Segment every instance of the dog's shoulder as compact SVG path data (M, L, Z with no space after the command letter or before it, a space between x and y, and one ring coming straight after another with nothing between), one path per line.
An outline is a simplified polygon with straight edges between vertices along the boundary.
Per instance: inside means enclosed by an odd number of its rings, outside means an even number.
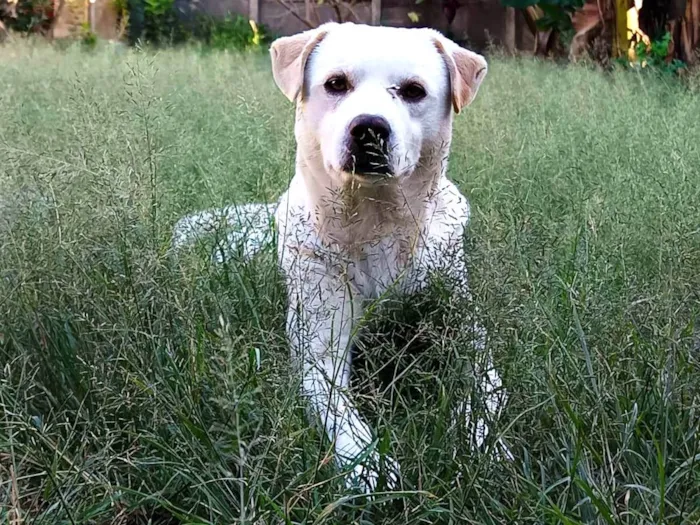
M443 242L456 236L461 237L469 221L470 215L470 208L468 200L460 191L455 184L446 178L442 177L433 196L433 204L428 221L428 237L440 242Z
M432 269L462 267L464 254L463 247L464 233L470 217L470 207L467 199L459 190L456 185L443 176L433 197L433 206L427 221L427 232L425 236L423 249L419 253L419 266L425 266Z
M314 219L308 200L308 195L303 182L299 177L294 177L288 188L278 201L275 217L275 222L277 230L277 236L278 258L283 270L287 271L289 266L300 256L305 259L311 258L316 251L319 243L318 236L314 227Z
M436 197L437 206L436 213L440 214L447 225L453 225L456 227L465 227L469 220L470 216L470 208L468 200L453 182L446 177L442 177L438 185Z

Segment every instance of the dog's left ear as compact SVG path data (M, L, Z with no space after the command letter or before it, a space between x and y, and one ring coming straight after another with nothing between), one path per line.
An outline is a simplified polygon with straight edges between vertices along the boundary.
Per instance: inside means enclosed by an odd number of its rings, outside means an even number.
M302 90L306 63L309 56L318 43L325 37L333 23L322 25L315 29L309 30L292 36L279 38L272 43L270 50L273 76L278 87L289 100L295 102Z
M434 40L435 46L444 58L450 76L451 86L452 103L455 113L459 114L461 110L473 101L483 80L487 73L487 62L483 56L463 48L439 34Z

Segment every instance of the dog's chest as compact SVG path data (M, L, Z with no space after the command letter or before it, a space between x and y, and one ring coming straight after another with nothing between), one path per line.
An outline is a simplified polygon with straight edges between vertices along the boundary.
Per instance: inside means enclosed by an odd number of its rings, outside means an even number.
M401 292L405 292L416 279L416 264L415 257L416 251L419 247L415 241L393 237L386 237L372 242L368 242L356 247L349 253L345 254L345 263L348 281L356 288L361 295L367 298L376 298L389 290Z
M332 279L349 284L355 293L367 299L378 298L386 292L409 294L425 288L433 271L447 268L450 273L461 273L464 263L462 259L461 238L470 213L467 201L448 180L443 178L421 225L415 224L410 228L397 222L393 228L370 229L371 235L326 235L324 224L319 225L315 208L309 205L302 195L285 194L280 201L276 215L279 256L283 271L289 275L297 274L299 268L313 267L314 272L320 272Z

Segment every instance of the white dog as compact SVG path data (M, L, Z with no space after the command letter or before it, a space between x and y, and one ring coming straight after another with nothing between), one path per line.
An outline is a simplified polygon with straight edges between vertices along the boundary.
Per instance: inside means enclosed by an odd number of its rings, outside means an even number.
M350 348L368 303L391 293L408 294L426 287L435 271L452 280L455 293L468 297L463 235L469 216L469 203L445 174L452 132L452 118L474 99L488 68L483 57L460 47L434 30L393 28L331 23L309 31L276 40L271 47L272 69L276 83L289 100L296 103L296 172L288 189L276 205L249 205L202 213L182 219L175 227L174 242L177 247L222 221L237 227L227 240L231 248L242 247L248 259L270 240L268 215L274 213L279 264L285 276L288 293L288 335L294 360L302 375L302 389L334 445L339 467L350 468L348 482L360 482L366 491L374 490L378 478L372 431L361 418L348 395L351 361ZM504 401L498 375L489 365L481 374L486 409L495 415ZM481 444L488 428L482 418L477 423L477 445ZM389 459L389 483L396 483L398 465ZM469 400L457 409L470 410ZM501 452L511 456L500 439Z

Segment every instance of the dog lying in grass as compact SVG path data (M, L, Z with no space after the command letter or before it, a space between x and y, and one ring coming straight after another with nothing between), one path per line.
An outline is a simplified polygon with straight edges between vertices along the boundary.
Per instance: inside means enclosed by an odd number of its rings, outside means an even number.
M347 471L348 484L370 492L376 488L381 464L385 466L389 487L398 486L400 465L387 456L381 463L372 429L363 421L348 391L352 362L351 348L361 329L369 305L386 297L411 295L425 289L436 277L448 283L453 295L469 300L463 238L471 209L466 199L446 176L453 117L473 101L488 69L484 57L462 48L431 29L406 29L330 23L305 32L276 40L271 47L273 77L281 91L296 105L295 135L297 144L296 171L287 190L276 204L252 204L199 213L182 219L175 227L173 241L177 248L223 223L233 227L227 241L227 249L241 249L247 260L276 237L279 264L285 278L288 300L287 331L293 360L301 376L301 389L334 446L337 465ZM478 374L485 411L495 417L504 401L500 378L486 355L485 366L468 372ZM475 344L485 353L484 332L465 314L463 330L475 333ZM476 445L482 448L489 426L481 417L476 423ZM470 399L454 406L454 414L470 412ZM506 445L498 438L494 450L510 458Z

